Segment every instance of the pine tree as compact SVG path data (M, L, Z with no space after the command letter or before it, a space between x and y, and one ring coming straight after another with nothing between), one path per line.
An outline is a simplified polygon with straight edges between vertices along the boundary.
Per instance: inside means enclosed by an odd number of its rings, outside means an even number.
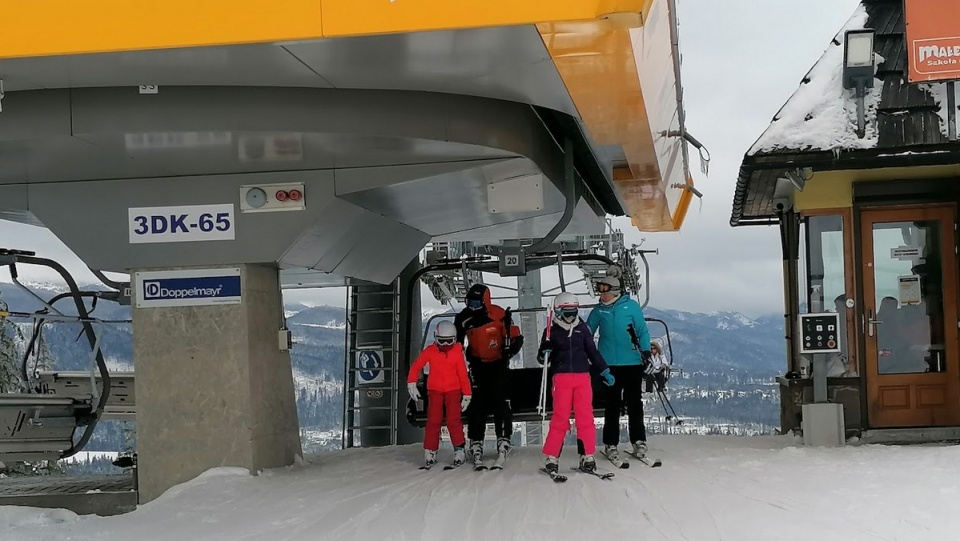
M22 332L18 326L7 318L0 318L0 392L15 392L19 387L20 380L18 366L19 359L17 343L23 340ZM0 296L0 311L8 311L9 307Z

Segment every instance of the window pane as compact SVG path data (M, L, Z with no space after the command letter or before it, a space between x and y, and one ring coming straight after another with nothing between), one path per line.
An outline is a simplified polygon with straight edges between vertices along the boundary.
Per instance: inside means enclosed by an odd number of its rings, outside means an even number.
M943 317L943 282L941 276L941 224L937 221L919 221L913 222L877 223L873 227L876 322L878 369L880 374L940 372L945 370L945 331Z
M843 218L840 214L828 216L812 216L807 219L807 285L808 313L831 312L841 313L839 334L841 354L831 354L828 363L828 376L838 376L857 372L856 368L849 365L848 345L849 337L847 326L846 287L844 260L844 241Z
M816 216L808 218L808 265L809 303L808 312L836 312L838 303L842 306L845 301L845 283L843 229L842 216Z

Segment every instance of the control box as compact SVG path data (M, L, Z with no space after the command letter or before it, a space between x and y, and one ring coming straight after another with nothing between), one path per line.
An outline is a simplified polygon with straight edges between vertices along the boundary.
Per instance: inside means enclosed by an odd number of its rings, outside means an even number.
M842 314L834 313L812 313L810 314L799 314L800 340L800 354L840 353L840 330L839 319Z

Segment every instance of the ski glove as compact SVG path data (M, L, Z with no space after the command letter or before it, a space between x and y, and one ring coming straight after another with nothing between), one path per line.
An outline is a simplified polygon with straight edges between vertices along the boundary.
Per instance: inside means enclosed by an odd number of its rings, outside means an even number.
M643 365L643 370L646 375L651 375L657 372L659 367L655 365L652 361L645 359Z
M463 396L461 403L461 411L464 412L467 410L471 401L471 396L469 395L465 395L467 396Z
M408 392L411 398L415 401L420 401L420 395L416 383L408 383L407 386Z
M537 359L538 363L541 364L545 363L546 356L550 354L551 350L548 344L544 343L540 348L538 352Z
M606 368L600 375L604 379L604 384L608 386L613 386L615 382L614 376L610 372L610 368Z
M642 357L643 361L648 362L652 362L652 352L649 350L646 350L642 351Z

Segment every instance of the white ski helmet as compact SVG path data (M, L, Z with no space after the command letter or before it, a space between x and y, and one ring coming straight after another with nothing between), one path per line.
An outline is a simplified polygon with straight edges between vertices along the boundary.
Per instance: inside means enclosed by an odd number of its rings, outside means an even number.
M456 329L453 323L445 320L438 323L435 332L435 343L442 349L447 349L453 346L456 341L457 334Z
M578 316L579 312L579 302L577 298L574 294L567 292L562 292L555 297L554 302L554 315L565 322L570 323L574 322Z

